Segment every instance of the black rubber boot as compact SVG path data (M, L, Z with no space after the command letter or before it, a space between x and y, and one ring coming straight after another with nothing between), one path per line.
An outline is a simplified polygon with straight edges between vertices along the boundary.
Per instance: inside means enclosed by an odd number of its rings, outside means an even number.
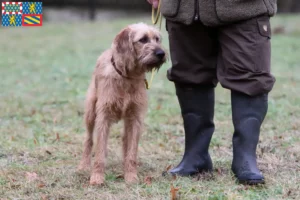
M210 87L194 87L175 84L176 88L176 92L179 102L183 119L184 124L185 136L185 150L184 155L182 160L178 166L170 170L169 173L178 175L183 176L191 176L196 174L200 172L206 172L212 170L212 162L208 150L212 135L214 131L214 124L213 120L214 114L214 88Z
M264 183L264 178L261 173L257 167L256 154L256 149L259 139L261 125L264 119L267 112L268 106L268 98L267 94L260 95L255 97L253 97L240 93L232 91L231 94L232 108L233 122L234 126L233 145L233 156L232 169L239 183L252 185L255 184L260 184Z

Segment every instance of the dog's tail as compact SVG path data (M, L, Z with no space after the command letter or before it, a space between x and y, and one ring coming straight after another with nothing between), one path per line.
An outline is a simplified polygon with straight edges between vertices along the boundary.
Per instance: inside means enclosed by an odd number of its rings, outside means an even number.
M95 108L97 100L96 92L96 88L95 77L93 76L87 92L85 103L85 108L84 119L86 127L86 138L85 138L83 151L82 158L80 164L78 168L79 171L84 170L85 170L90 167L91 161L91 155L93 144L93 134L95 123L96 115Z
M84 118L87 131L87 141L88 139L91 143L92 142L93 136L93 132L95 124L96 113L95 109L97 100L96 89L96 80L95 76L93 76L87 92L85 104L85 111Z

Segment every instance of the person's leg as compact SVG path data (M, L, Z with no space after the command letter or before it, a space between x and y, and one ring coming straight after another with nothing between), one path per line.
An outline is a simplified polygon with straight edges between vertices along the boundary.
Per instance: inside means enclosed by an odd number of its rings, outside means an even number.
M218 63L218 78L222 86L231 90L232 113L234 126L233 145L233 155L232 170L240 183L253 184L264 183L264 178L257 167L256 154L256 149L259 139L260 129L268 109L268 94L274 85L275 79L270 72L270 55L271 51L270 44L270 26L269 17L263 16L253 19L223 27L219 29L219 37L220 47Z
M216 70L217 60L217 50L216 30L208 28L199 23L188 26L167 21L167 28L169 36L170 50L170 54L172 63L172 67L168 71L168 80L175 82L176 93L179 103L184 124L185 136L185 151L182 160L178 166L168 171L172 174L184 176L194 175L199 172L212 170L212 162L208 150L209 145L214 129L214 124L213 120L214 114L214 89L217 84Z

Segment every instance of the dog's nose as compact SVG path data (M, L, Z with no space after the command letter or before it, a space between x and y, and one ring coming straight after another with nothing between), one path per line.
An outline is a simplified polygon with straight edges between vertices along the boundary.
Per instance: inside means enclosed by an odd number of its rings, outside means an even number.
M162 49L158 49L155 51L155 55L160 59L163 59L165 55L165 53Z

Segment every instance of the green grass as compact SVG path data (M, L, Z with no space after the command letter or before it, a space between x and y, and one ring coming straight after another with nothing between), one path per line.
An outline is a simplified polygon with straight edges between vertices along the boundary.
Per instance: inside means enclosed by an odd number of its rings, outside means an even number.
M183 199L300 199L300 119L300 16L278 16L271 21L276 26L282 24L286 29L285 33L272 36L272 70L277 80L273 90L270 94L269 112L263 126L258 149L258 163L266 178L266 185L262 187L250 187L236 184L230 171L232 156L231 138L233 129L231 119L229 91L218 86L216 96L216 129L210 148L215 170L213 175L205 175L195 178L178 178L174 180L162 177L162 173L169 165L173 166L179 162L183 151L183 131L179 108L172 83L166 80L166 71L170 64L166 63L155 77L153 86L149 93L149 108L146 120L146 130L142 135L139 147L139 173L140 183L130 186L125 184L122 178L120 135L121 123L114 126L109 139L109 151L106 169L106 184L102 187L92 187L88 185L89 174L76 175L75 171L80 158L84 136L83 111L83 103L90 78L97 58L101 52L110 46L113 38L119 30L128 24L140 21L150 22L148 18L140 18L118 19L114 21L76 24L46 24L42 27L30 28L1 28L0 35L0 76L0 199L127 199L170 199L171 184L179 188L178 195ZM168 46L167 34L163 28L164 44ZM27 173L35 173L38 179L32 180ZM147 176L153 178L150 185L144 181Z

